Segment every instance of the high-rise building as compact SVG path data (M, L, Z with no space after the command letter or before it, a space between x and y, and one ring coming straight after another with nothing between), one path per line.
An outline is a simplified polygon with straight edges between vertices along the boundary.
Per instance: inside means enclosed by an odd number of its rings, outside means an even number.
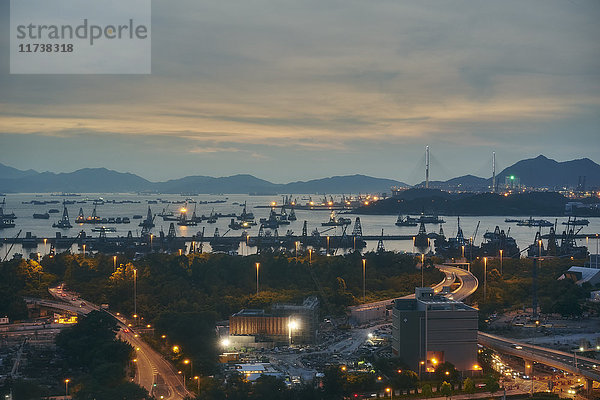
M405 361L414 371L419 372L433 371L441 363L450 362L460 371L476 371L480 370L477 360L477 345L478 313L476 309L465 304L434 293L433 288L416 288L414 299L397 299L394 305L392 317L393 325L393 352Z

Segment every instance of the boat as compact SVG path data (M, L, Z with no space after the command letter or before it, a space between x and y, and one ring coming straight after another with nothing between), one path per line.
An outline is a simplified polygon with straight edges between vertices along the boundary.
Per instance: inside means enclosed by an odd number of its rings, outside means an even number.
M4 216L0 218L0 229L7 228L11 228L15 227L14 219Z
M344 217L337 218L334 211L332 211L330 215L329 221L321 223L322 226L343 226L351 224L351 219L347 218L342 218Z
M144 217L141 215L133 215L132 219L141 219Z
M216 214L214 212L214 208L211 212L211 213L207 220L207 223L216 223L218 218Z
M572 220L570 216L569 219L567 222L562 222L562 225L581 226L585 226L589 225L589 220L585 219L577 219L574 216Z
M425 224L441 224L446 222L443 219L436 215L426 215L423 211L419 217L413 217L409 215L407 215L406 220L408 222L419 224L422 222Z
M408 219L408 216L405 218L402 217L402 215L399 215L395 224L397 226L409 226L413 227L418 225L417 222L415 222L411 220Z
M52 208L54 209L50 209L49 208L48 213L59 213L59 211L60 210L56 209Z
M103 233L108 232L116 232L116 228L112 227L98 226L93 228L92 227L92 232L99 232Z
M501 230L499 226L496 226L493 232L486 232L483 236L486 241L481 244L481 251L480 256L485 256L498 257L501 253L503 257L515 258L519 258L520 254L520 251L514 238L509 237L510 229L505 234L505 230Z
M139 226L148 229L153 228L155 225L153 221L154 221L154 217L152 214L150 207L148 206L147 216L146 219L141 222L140 222Z
M231 223L227 226L231 229L235 230L246 229L250 227L251 225L251 223L246 221L239 222L237 221L233 218L231 218L230 222Z
M15 212L9 213L4 213L4 209L6 204L6 199L4 198L2 202L1 204L0 202L0 219L4 218L9 219L13 219L11 220L17 219L17 216L13 213Z
M85 223L85 217L82 208L80 208L78 215L76 218L75 222L78 223Z
M63 214L62 219L51 225L55 228L67 229L72 227L69 220L68 211L66 207L66 202L64 202Z
M247 207L246 202L244 202L243 207L244 207L241 214L237 218L238 220L243 221L249 222L254 221L254 214L251 212L247 212Z
M287 219L290 221L296 221L297 219L294 208L291 208L290 214L288 215Z
M130 218L128 217L123 217L122 219L122 223L125 224L129 224L130 222Z
M34 213L33 216L34 219L49 219L50 216L49 213Z
M116 219L114 217L110 217L107 219L107 223L112 224L116 223Z
M529 219L525 220L520 220L517 224L518 226L535 227L552 227L555 225L549 221L542 219L533 219L531 216Z
M180 209L180 215L178 219L177 225L182 226L196 226L197 224L195 215L195 211L194 213L194 217L192 219L188 219L187 216L187 209L188 208L184 207Z
M521 219L517 219L507 218L505 220L506 223L516 223L521 222Z

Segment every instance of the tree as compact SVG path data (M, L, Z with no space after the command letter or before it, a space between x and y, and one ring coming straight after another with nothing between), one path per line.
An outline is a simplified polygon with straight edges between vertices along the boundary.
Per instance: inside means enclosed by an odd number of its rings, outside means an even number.
M427 397L431 397L433 394L432 388L430 384L424 384L421 391L423 396Z
M469 377L465 379L464 384L464 392L469 395L474 393L475 389L474 381Z
M452 391L452 385L449 383L445 381L441 384L440 393L446 397L446 398L451 397Z
M498 379L493 375L491 374L486 377L486 388L489 392L493 394L499 390L499 386Z

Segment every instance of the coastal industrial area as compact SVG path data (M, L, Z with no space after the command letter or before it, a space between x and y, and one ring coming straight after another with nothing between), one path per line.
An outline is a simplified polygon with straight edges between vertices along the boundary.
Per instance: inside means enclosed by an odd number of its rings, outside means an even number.
M243 398L374 398L481 397L598 398L600 391L600 268L598 263L600 191L583 183L554 193L563 199L557 212L532 211L528 202L550 191L521 185L518 176L494 177L486 191L469 193L430 188L428 163L423 186L365 194L306 194L274 196L174 194L5 194L0 207L3 234L0 252L4 276L11 276L0 324L0 378L5 398L85 398L95 385L115 386L101 369L75 362L68 346L93 354L96 330L109 329L103 347L124 344L123 363L117 374L125 382L114 387L128 398L180 399ZM444 196L458 196L456 202L483 195L492 203L514 199L517 208L510 214L456 215L430 205ZM75 338L91 343L85 350ZM276 397L259 397L260 390Z

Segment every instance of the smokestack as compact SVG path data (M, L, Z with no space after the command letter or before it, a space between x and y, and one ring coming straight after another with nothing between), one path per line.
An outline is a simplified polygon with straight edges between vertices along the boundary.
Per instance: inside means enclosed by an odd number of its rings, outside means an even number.
M428 188L429 188L429 166L430 162L429 155L429 146L426 146L426 180L425 187Z
M496 191L496 167L495 152L493 152L493 168L492 187L492 193L495 193Z

